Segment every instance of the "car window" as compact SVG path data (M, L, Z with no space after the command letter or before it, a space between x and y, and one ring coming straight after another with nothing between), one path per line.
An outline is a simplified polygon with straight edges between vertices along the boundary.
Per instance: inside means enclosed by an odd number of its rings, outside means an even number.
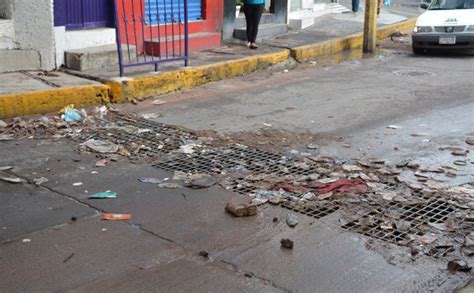
M434 0L428 9L433 10L442 10L461 9L470 9L474 8L474 0Z

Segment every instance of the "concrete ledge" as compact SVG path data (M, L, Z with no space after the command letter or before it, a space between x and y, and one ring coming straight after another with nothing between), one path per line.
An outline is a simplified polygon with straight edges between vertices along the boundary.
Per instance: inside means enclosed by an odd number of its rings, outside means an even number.
M347 36L308 45L306 45L290 49L292 58L298 61L303 61L307 59L334 54L343 51L361 47L363 43L363 33L358 33ZM386 38L396 31L403 31L414 27L417 18L413 18L406 21L382 27L377 30L377 36L378 40Z
M78 107L82 107L101 104L110 102L109 95L110 87L106 85L92 85L90 86L85 86L66 88L61 88L42 91L27 92L12 94L0 95L0 118L10 118L14 117L54 112L69 104L74 104Z
M6 72L10 72L24 70L38 70L41 65L39 53L33 50L0 50L0 73Z
M244 75L269 66L280 63L288 59L290 52L285 49L277 52L248 57L229 61L169 72L161 73L156 75L111 81L107 84L111 87L113 94L112 102L124 102L136 98L140 98L163 94L185 89L189 89L210 82Z

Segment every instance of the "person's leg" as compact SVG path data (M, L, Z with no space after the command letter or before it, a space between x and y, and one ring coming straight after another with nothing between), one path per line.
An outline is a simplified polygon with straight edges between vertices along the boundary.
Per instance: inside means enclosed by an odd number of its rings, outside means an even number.
M360 0L352 0L352 10L354 13L358 12L360 3Z
M255 43L257 38L258 32L258 28L264 8L264 4L260 4L262 5L255 5L254 13L253 18L253 29L251 38L251 43Z
M252 10L250 5L248 4L244 4L244 11L246 22L246 26L247 42L250 43L251 41L252 32L253 28L252 23Z

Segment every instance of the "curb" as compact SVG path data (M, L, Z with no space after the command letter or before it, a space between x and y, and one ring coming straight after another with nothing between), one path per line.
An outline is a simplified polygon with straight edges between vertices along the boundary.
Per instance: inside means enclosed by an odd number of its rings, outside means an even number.
M363 43L363 32L350 35L313 44L306 45L290 49L291 55L296 61L300 62L312 58L330 55L341 52L341 51L353 49L361 47ZM387 38L393 33L397 31L402 31L410 29L414 27L417 18L411 18L406 21L382 27L377 30L377 39L379 40Z
M111 88L113 93L112 102L123 102L138 98L142 98L169 93L175 91L188 89L202 85L211 82L235 77L245 75L272 65L277 64L289 59L290 55L290 51L286 49L277 52L259 55L228 61L195 67L185 68L181 70L163 73L156 75L127 79L127 78L106 82Z
M4 95L0 95L0 118L9 118L54 112L69 104L73 104L77 107L82 107L102 104L110 102L109 94L111 89L108 85L90 85L77 87L53 89L44 91L23 92Z

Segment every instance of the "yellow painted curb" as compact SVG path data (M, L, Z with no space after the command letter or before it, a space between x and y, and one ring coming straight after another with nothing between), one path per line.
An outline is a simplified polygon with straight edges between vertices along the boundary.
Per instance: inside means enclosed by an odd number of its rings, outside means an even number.
M285 49L277 52L247 57L235 60L222 62L190 68L186 68L182 70L161 73L156 75L127 79L119 81L111 81L107 83L112 89L113 96L111 102L124 102L136 98L141 98L168 93L180 90L189 89L206 83L244 75L269 66L280 63L288 59L290 52Z
M90 85L85 86L66 88L60 88L43 91L37 91L16 93L12 94L0 95L0 118L9 118L28 115L41 114L58 111L63 107L69 104L74 104L78 107L96 105L110 102L109 95L110 87L106 85Z
M308 45L306 45L290 49L291 55L295 60L300 61L311 58L330 55L346 50L354 49L362 46L363 40L363 33L357 33L351 35L329 40ZM402 22L382 27L377 30L377 38L380 40L389 37L393 32L407 30L413 28L416 22L416 17Z

